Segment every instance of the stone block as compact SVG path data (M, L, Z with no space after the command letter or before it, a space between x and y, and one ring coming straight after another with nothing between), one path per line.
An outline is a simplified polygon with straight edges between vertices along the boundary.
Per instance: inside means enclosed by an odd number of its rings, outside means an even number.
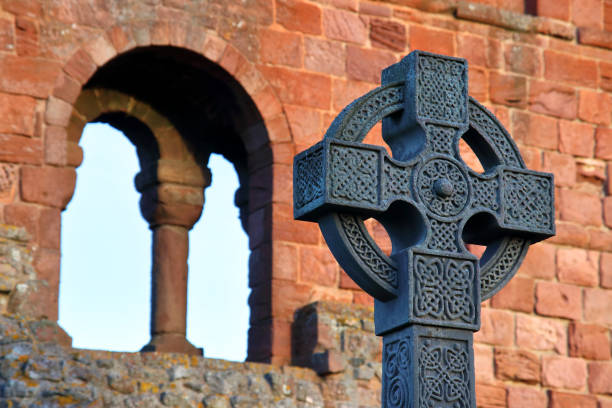
M481 327L479 331L474 334L474 341L476 342L494 345L512 346L514 342L514 319L512 313L505 311L486 308L481 309Z
M382 70L388 66L394 64L396 60L395 56L391 53L387 51L361 48L349 45L347 48L347 57L346 66L347 76L351 79L380 84Z
M262 67L261 71L276 91L281 100L285 103L321 109L327 109L330 107L331 95L331 79L327 76L311 73L300 72L283 68L269 67Z
M581 293L580 288L575 286L550 282L538 282L536 286L536 312L541 315L579 320L582 316Z
M508 387L508 408L523 408L527 407L532 408L548 408L548 399L545 391L533 388L512 386L513 387Z
M560 219L577 223L583 225L601 226L603 222L602 216L603 212L602 207L602 201L599 195L589 193L578 190L568 189L561 189L559 194L560 208Z
M534 304L534 296L535 282L533 279L521 277L515 277L509 281L503 289L491 298L491 306L500 309L509 309L529 313L533 312Z
M51 92L54 86L57 77L61 71L60 63L41 58L25 57L20 57L7 55L0 58L0 71L3 75L0 79L0 92L5 92L20 95L25 95L38 98L46 98Z
M70 168L42 167L36 167L26 166L21 168L21 196L24 201L29 202L52 206L57 208L64 209L72 197L76 182L76 173L74 169Z
M91 56L85 50L79 50L70 58L64 67L64 71L73 78L83 85L88 81L91 76L96 71L97 67Z
M506 64L512 72L525 75L536 77L540 76L543 64L541 51L539 48L523 44L510 44L506 46L504 55Z
M551 356L547 355L542 357L542 384L547 387L560 389L585 390L587 375L586 362L582 359L557 356Z
M304 67L309 70L321 73L339 76L343 76L346 69L346 48L340 43L312 37L304 37Z
M609 93L584 90L579 91L579 103L578 116L581 120L603 126L609 126L612 119L612 97Z
M373 18L370 21L370 41L374 47L383 48L401 52L405 50L406 46L406 29L404 25L392 21Z
M573 357L578 357L591 360L610 360L611 356L610 344L608 330L606 327L594 324L589 324L577 322L572 322L569 327L569 354Z
M294 0L280 0L276 2L276 22L280 24L287 29L293 31L298 31L309 34L318 35L322 33L322 15L321 10L318 5L312 4L304 1Z
M525 78L521 76L500 74L493 72L490 75L489 91L491 102L518 108L524 108L527 103L527 82Z
M459 33L457 36L457 54L468 60L469 67L476 66L480 66L485 67L487 64L487 47L485 37L478 36L466 33Z
M298 68L302 66L302 62L304 51L302 38L299 34L268 29L263 29L260 34L260 55L262 62L277 65L284 65Z
M529 109L534 112L557 117L569 119L573 119L577 117L577 112L578 108L576 92L574 88L560 84L555 81L541 81L531 80L529 86L529 97L528 101Z
M545 78L552 81L559 81L569 83L575 85L595 88L597 85L598 74L596 61L550 50L544 50L545 74Z
M588 383L590 392L596 394L601 394L612 395L612 363L608 362L591 362L588 366L588 372L589 376Z
M338 287L338 282L339 268L335 259L327 247L318 247L302 246L299 253L300 265L300 281L331 287Z
M325 36L329 39L342 41L350 43L365 44L368 38L368 28L366 19L353 13L344 10L328 9L323 10L323 27Z
M518 272L519 275L533 277L531 278L545 279L549 280L554 278L556 270L556 248L552 245L542 242L530 246L526 256L524 259Z
M594 137L595 130L593 126L589 124L563 120L559 120L559 151L562 153L567 153L575 156L592 157L595 142Z
M602 325L612 326L612 313L609 312L612 310L612 290L604 289L592 289L585 289L584 294L584 321L591 322Z
M562 355L567 353L567 330L566 325L559 321L554 319L519 314L516 317L516 342L518 347L534 350L543 351L553 351Z
M540 382L540 372L541 370L539 357L535 354L527 351L510 349L496 348L495 353L495 370L496 378L500 380L508 380L536 384Z
M587 251L583 249L575 248L560 248L557 252L557 275L560 282L584 286L598 286L599 253L595 251Z
M7 133L28 136L33 136L35 131L35 118L36 100L28 96L13 95L0 93L0 133ZM31 156L26 150L21 155ZM7 145L2 150L10 148L13 146ZM19 157L15 157L12 161L19 160Z
M600 0L572 0L572 11L571 20L576 26L583 27L601 27L602 23L602 5Z
M7 162L25 164L42 164L43 155L42 140L38 138L33 138L21 136L17 136L0 133L0 160ZM22 118L27 121L28 117ZM1 98L0 96L0 103L2 103ZM0 111L2 111L1 106Z
M410 27L409 40L410 49L413 50L417 49L430 52L451 56L455 55L455 36L453 32L439 30L417 25L413 25Z
M564 393L556 391L552 391L550 394L550 408L597 408L597 400L593 396L581 394L576 394Z
M612 129L598 127L595 133L595 140L596 142L595 147L595 157L606 160L612 160Z

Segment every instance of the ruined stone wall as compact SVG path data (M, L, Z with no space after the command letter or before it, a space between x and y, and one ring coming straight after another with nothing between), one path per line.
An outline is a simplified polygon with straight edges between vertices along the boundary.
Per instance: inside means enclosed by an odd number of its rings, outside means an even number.
M362 360L322 336L302 322L309 312L293 313L313 301L330 300L346 304L372 304L372 299L357 288L335 263L315 225L292 221L292 156L320 139L333 118L347 103L378 85L380 71L415 48L468 59L470 93L497 115L516 141L529 168L555 173L558 236L531 248L522 268L506 288L483 305L481 331L475 335L478 405L484 407L612 407L611 323L612 319L612 4L607 0L487 0L468 2L449 0L362 1L354 0L249 0L245 1L147 0L0 0L0 224L0 248L8 248L0 272L0 308L18 315L6 318L2 327L28 319L57 319L61 213L74 193L75 170L83 158L77 139L84 123L73 121L73 107L91 77L114 59L136 49L164 45L189 50L224 69L250 97L260 113L268 139L245 138L251 156L263 169L252 181L259 190L271 192L249 211L251 309L250 358L280 364L301 363L317 371L199 361L192 381L204 385L204 369L238 371L269 384L262 372L299 373L318 385L327 380L312 373L341 376L351 371L352 384L376 385L376 365L358 364L358 370L347 369ZM18 398L48 398L70 405L59 391L42 392L44 380L58 389L69 383L71 374L56 375L53 367L99 367L99 402L105 391L122 399L139 398L142 392L135 376L122 391L112 390L114 364L121 375L128 372L124 360L137 359L142 379L149 369L160 373L158 390L149 398L175 398L168 371L172 357L161 355L148 356L38 349L18 351L3 341L2 379L25 376L15 388L3 388L0 405ZM321 394L327 406L358 406L340 392ZM41 377L25 362L31 358L54 374ZM372 224L373 236L388 250L383 230ZM204 392L179 390L179 396L205 399ZM272 155L256 155L261 145L269 146ZM372 142L380 141L380 126L367 139Z
M301 348L303 357L310 352L318 372L305 368L254 363L238 363L172 353L125 353L70 349L68 336L53 322L27 319L11 316L0 316L0 406L13 408L38 406L51 407L177 407L244 408L261 407L294 408L351 407L380 408L381 342L373 334L372 310L364 307L352 308L348 305L317 303L309 306L298 313L296 330L302 332L309 331L310 342ZM324 367L317 363L319 354L333 354L335 359L332 367Z

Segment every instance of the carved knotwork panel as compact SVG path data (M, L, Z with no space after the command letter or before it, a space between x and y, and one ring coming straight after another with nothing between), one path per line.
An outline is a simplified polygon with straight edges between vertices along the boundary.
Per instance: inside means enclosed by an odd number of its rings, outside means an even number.
M378 204L378 194L379 152L375 151L344 146L335 145L331 145L330 150L331 155L330 172L330 196L335 199L359 202L366 202L370 204Z
M470 349L467 341L462 341L423 337L420 338L418 362L419 366L419 407L454 408L464 408L471 407L471 390Z
M471 334L454 330L443 331L416 326L410 326L385 338L383 349L383 375L382 406L386 408L402 407L443 408L464 408L475 407L473 374L472 341Z
M552 192L553 188L552 177L546 175L516 170L505 169L502 173L503 191L503 222L505 227L515 228L531 231L553 232L554 227L554 208Z
M384 178L383 176L382 195L383 201L386 202L393 198L396 199L403 199L407 201L409 200L411 195L410 191L411 183L411 168L409 167L397 165L393 163L388 159L385 159L383 165L383 170Z
M477 269L475 259L455 258L430 254L414 253L412 262L413 302L412 307L415 321L431 324L442 324L446 326L476 327L480 324L477 311L479 300L478 294Z
M302 160L296 163L296 176L294 204L298 208L302 208L308 204L322 197L324 193L324 184L323 173L324 169L323 154L323 149L320 145L318 149L309 150Z
M416 97L417 117L422 120L434 120L446 123L464 123L467 118L467 64L461 61L430 55L421 55L418 60L418 71L416 89Z

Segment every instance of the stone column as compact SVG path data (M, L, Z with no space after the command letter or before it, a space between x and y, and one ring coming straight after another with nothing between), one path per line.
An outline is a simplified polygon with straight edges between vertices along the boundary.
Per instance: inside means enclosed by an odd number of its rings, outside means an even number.
M154 168L143 171L136 176L136 188L142 193L140 204L142 215L148 222L153 233L152 256L151 340L141 351L176 352L201 355L202 351L187 341L186 336L187 287L188 271L187 263L189 243L188 232L198 220L202 211L204 200L203 190L210 184L210 172L205 167L187 166L183 163L171 163L160 161Z

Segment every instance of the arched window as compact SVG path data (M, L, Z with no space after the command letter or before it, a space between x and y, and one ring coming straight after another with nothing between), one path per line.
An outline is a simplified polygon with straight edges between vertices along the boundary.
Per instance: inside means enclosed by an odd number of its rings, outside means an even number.
M77 185L73 199L63 217L62 239L64 254L62 258L62 280L60 284L60 324L72 334L74 347L123 351L139 351L149 338L151 252L151 238L147 222L141 217L138 205L140 194L134 189L133 180L138 171L136 150L123 133L106 124L94 123L85 127L81 143L84 153L84 161L77 171ZM190 233L187 338L194 345L206 348L206 356L242 362L246 357L246 342L249 314L247 303L249 293L246 272L248 268L248 239L239 222L239 210L234 204L234 195L239 186L238 179L232 165L220 155L211 155L208 165L213 175L212 185L206 190L205 212L209 215L200 219Z

